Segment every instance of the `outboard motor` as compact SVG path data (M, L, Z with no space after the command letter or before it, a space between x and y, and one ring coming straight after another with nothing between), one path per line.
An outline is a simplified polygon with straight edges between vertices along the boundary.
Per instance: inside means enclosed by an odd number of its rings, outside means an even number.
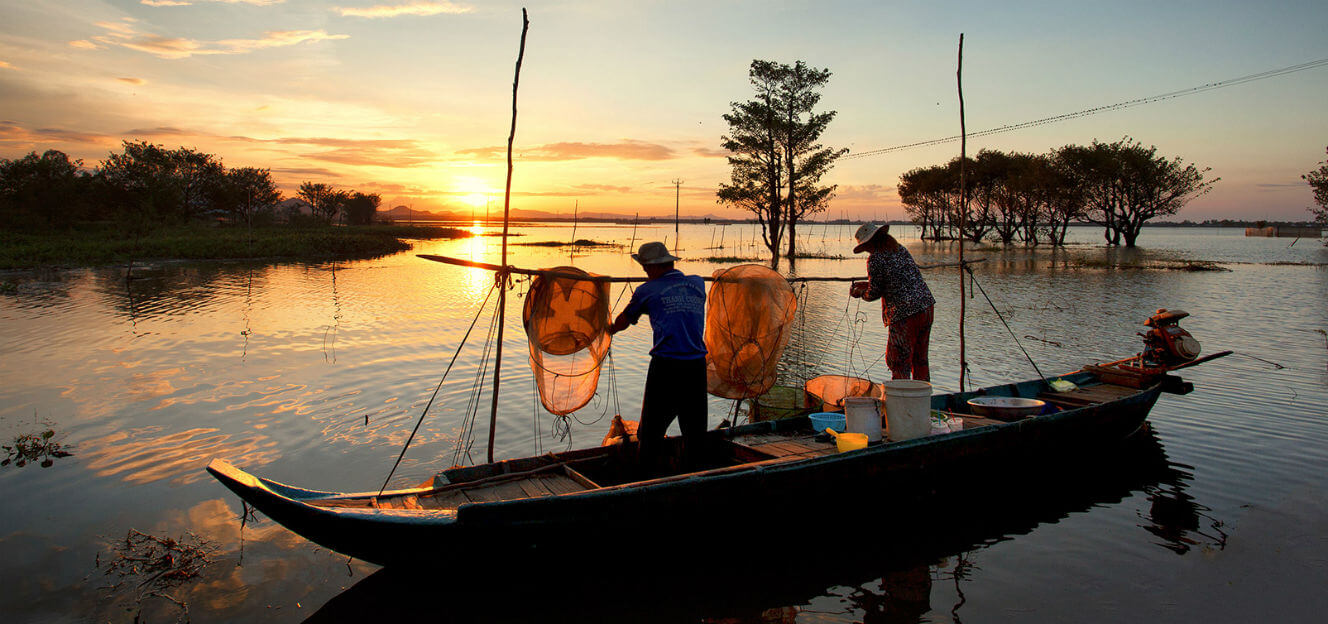
M1190 314L1181 310L1160 309L1143 324L1151 328L1147 333L1140 333L1145 343L1145 351L1141 354L1144 366L1168 368L1194 360L1200 354L1200 344L1190 333L1178 325L1179 321Z

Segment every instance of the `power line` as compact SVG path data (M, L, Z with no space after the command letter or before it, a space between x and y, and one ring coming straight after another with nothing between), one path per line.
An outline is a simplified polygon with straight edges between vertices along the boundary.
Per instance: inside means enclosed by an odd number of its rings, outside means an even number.
M1014 131L1132 107L1180 97L1317 68L1328 65L1328 58L1262 72L1194 87L1151 96L1020 123L1006 125L976 132L968 133L968 137L979 137ZM851 159L890 153L920 147L932 146L960 140L960 134L947 137L894 146L845 155L843 159Z

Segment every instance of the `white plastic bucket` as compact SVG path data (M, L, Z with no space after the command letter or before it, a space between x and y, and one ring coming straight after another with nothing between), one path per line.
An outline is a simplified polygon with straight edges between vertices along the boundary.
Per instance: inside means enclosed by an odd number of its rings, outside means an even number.
M891 380L885 382L887 430L891 441L901 441L926 436L930 431L930 408L931 386L928 382L912 380Z
M872 397L845 397L844 402L847 432L866 434L869 442L882 440L882 422L879 399Z

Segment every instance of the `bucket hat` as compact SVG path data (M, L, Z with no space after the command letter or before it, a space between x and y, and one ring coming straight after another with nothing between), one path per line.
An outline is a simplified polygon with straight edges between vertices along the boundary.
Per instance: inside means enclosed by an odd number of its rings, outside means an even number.
M875 238L883 234L888 233L889 224L879 225L868 223L858 228L854 235L858 243L853 250L854 253L861 253L866 245Z
M632 254L632 258L642 265L647 265L660 264L677 261L679 258L670 254L668 249L662 242L648 242L641 245L638 253Z

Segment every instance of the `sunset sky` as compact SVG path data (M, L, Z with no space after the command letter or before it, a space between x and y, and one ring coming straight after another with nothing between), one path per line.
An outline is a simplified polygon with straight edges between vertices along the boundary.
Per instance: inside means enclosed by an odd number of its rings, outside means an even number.
M528 3L531 23L520 86L513 207L569 213L577 201L582 212L673 214L674 179L682 179L682 213L743 216L715 202L715 190L729 175L719 144L729 103L750 96L746 70L753 58L805 63L833 71L821 108L839 111L823 141L861 152L958 134L955 74L957 35L965 33L964 87L969 132L1063 114L1328 58L1328 5L1321 0L1298 2L815 2L574 0ZM0 0L0 158L57 148L93 167L127 138L219 154L228 166L270 167L287 194L304 179L383 195L385 206L483 211L487 195L501 206L512 81L523 3L404 0L122 0ZM1178 218L1304 219L1312 198L1300 176L1324 160L1328 137L1328 65L1131 108L970 140L970 154L982 148L1042 152L1060 145L1130 137L1211 170L1222 181ZM861 218L903 218L895 187L901 172L958 155L956 142L842 161L825 181L840 185L829 214Z

